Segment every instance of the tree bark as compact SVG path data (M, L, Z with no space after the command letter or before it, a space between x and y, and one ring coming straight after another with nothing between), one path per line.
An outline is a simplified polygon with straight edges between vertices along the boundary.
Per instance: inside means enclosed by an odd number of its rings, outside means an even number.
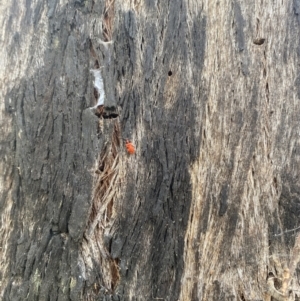
M0 18L2 26L0 54L1 59L0 76L1 81L0 124L1 141L0 208L0 295L2 300L183 300L234 300L238 301L299 300L299 239L300 169L299 137L300 108L299 69L300 1L264 1L128 0L74 0L68 1L46 0L42 1L8 1L0 4ZM128 138L135 146L135 154L127 154L124 142ZM101 83L96 87L95 71L100 71ZM103 104L95 107L100 96L105 96Z

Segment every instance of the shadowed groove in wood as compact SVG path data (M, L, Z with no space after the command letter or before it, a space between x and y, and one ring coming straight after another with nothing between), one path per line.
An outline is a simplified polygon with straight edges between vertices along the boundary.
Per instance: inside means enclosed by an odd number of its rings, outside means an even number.
M114 20L115 9L114 11L115 0L106 0L105 3L105 8L103 16L103 33L105 40L103 41L107 42L112 40L113 28Z
M119 154L118 154L120 146L120 130L118 120L114 124L114 129L111 141L106 143L107 144L100 154L99 162L96 170L95 170L93 199L93 203L91 215L89 219L90 224L87 233L88 238L92 234L97 226L101 227L102 222L104 228L112 215L113 202L116 191L116 185L119 181Z
M82 255L86 265L92 270L91 260L97 260L101 273L101 277L89 289L85 291L84 298L94 300L99 293L98 287L104 288L107 294L113 294L115 288L120 279L119 270L119 258L111 258L109 245L105 244L105 230L109 228L114 222L115 208L114 204L118 186L120 185L120 138L120 129L118 120L115 120L112 125L113 129L111 140L106 142L106 144L102 150L95 169L92 200L93 200L92 207L86 232L82 250ZM102 124L105 122L103 119L98 122Z

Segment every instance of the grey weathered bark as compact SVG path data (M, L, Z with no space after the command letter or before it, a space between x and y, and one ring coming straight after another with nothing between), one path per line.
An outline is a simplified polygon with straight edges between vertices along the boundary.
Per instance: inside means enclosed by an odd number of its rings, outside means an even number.
M299 69L300 1L272 1L136 0L70 1L47 0L43 1L7 1L0 4L1 36L1 100L0 104L1 162L0 295L3 300L269 300L295 300L299 294L299 240L295 239L300 227L299 141L300 104ZM94 79L90 69L100 69L106 97L103 108L92 109L98 96L93 86ZM136 145L136 155L127 155L123 141L126 137Z

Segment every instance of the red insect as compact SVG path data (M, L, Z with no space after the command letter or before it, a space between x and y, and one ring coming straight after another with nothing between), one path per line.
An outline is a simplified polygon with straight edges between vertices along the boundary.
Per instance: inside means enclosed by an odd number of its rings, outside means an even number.
M130 154L134 154L135 152L135 148L133 144L128 140L126 140L125 145L128 153Z

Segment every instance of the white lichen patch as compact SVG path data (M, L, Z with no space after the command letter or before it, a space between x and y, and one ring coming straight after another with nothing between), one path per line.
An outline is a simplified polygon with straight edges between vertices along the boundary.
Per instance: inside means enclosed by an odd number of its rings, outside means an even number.
M103 80L100 69L93 69L89 70L93 73L95 79L94 80L94 87L97 91L99 96L98 95L97 103L95 107L97 107L101 105L104 105L105 94Z

